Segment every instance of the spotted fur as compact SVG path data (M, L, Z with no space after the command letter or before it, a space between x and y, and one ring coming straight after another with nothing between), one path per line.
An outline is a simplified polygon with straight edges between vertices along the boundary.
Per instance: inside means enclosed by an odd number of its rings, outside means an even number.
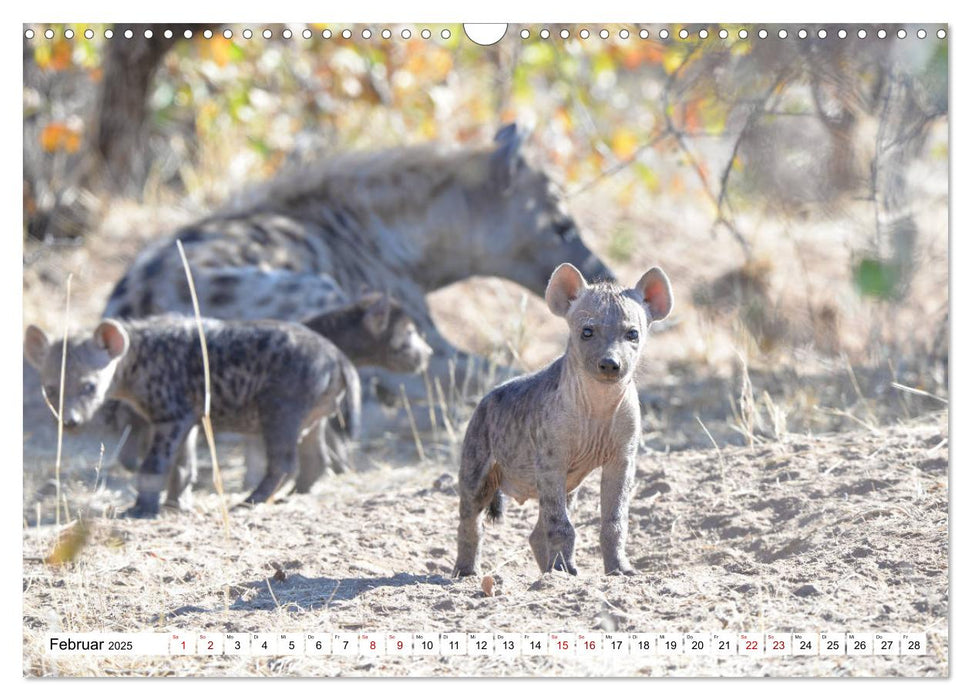
M252 504L270 500L297 475L297 447L324 420L337 413L341 399L346 396L349 409L345 419L352 433L360 415L360 382L352 363L328 340L301 325L277 321L234 322L205 319L203 325L207 345L211 391L211 417L215 430L264 436L269 472L245 501ZM161 491L168 477L167 501L178 504L192 481L193 454L187 455L187 464L176 466L180 449L195 442L190 435L204 413L206 392L202 352L195 320L174 316L161 316L139 321L104 320L91 334L73 335L68 340L63 413L65 424L76 427L89 420L107 398L123 401L152 425L151 444L138 472L138 499L128 515L151 518L158 513ZM41 373L42 385L53 404L58 405L62 342L49 343L42 330L31 325L25 336L25 356Z

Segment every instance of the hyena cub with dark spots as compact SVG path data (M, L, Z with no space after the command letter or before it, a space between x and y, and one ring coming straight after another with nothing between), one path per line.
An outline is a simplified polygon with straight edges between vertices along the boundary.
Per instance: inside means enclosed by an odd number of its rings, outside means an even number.
M540 515L529 540L540 571L561 570L577 574L574 558L575 533L567 507L580 483L592 471L601 466L601 547L606 574L635 574L625 552L629 505L642 417L633 375L651 323L669 315L673 301L669 280L659 268L652 268L629 290L610 283L588 284L574 266L562 263L553 273L544 296L552 313L568 320L570 335L565 353L543 370L507 381L484 396L473 414L464 439L459 478L460 506L455 576L478 574L482 511L489 507L489 516L496 520L502 515L504 492L521 503L530 498L539 498Z
M323 420L335 414L346 393L349 412L346 421L352 434L360 419L360 381L352 364L331 342L302 325L276 321L234 322L205 319L203 325L208 353L211 388L210 416L215 430L263 435L269 467L267 474L245 502L253 504L268 501L296 475L298 443ZM104 320L91 334L70 335L67 345L63 418L66 427L76 427L89 420L107 398L126 402L152 425L151 445L139 469L137 502L126 514L134 517L154 517L159 511L160 494L171 471L169 501L191 482L191 475L173 467L190 431L199 423L204 412L205 388L202 352L195 319L165 316L136 321ZM61 341L50 343L41 329L30 325L25 336L25 356L41 373L42 387L53 405L57 405L61 368Z
M356 367L381 367L394 372L415 373L425 371L433 352L418 331L416 322L405 310L400 302L386 294L368 292L354 302L333 310L316 315L303 321L307 327L328 339L352 361ZM308 493L316 481L329 467L339 474L348 462L346 441L335 431L326 431L323 423L316 438L320 444L320 452L312 455L308 449L301 452L296 488L297 493ZM247 446L246 475L244 484L251 487L256 485L265 471L265 463L252 440Z

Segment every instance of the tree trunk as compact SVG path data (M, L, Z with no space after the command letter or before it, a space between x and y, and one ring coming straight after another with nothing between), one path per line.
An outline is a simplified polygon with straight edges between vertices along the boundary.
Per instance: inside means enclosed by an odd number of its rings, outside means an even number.
M138 194L143 186L151 164L151 153L147 144L148 98L154 76L166 53L178 41L182 39L185 29L191 29L194 35L218 25L185 25L115 24L114 37L108 42L103 65L103 73L97 105L97 120L93 145L103 164L104 184L111 190L128 194ZM165 38L163 33L167 28L173 32L171 38ZM144 37L145 29L152 29L152 38ZM125 31L130 29L133 33L132 38L125 38Z

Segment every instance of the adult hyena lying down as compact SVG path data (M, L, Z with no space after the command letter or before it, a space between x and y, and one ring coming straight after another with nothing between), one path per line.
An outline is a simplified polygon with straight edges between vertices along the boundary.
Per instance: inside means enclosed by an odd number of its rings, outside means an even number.
M432 145L337 157L285 174L202 221L186 226L142 252L115 288L104 311L105 317L133 318L171 311L191 312L190 301L174 239L181 239L194 274L207 289L199 295L205 316L240 319L263 317L298 320L318 311L302 288L315 286L318 274L330 275L344 291L368 288L386 290L409 310L436 353L428 369L433 376L448 377L449 360L456 352L434 328L424 294L475 275L505 277L542 295L549 270L564 261L574 264L589 278L613 279L605 265L585 246L553 183L542 171L527 164L521 153L522 134L513 124L500 129L492 146L447 149ZM276 287L270 296L219 278L221 268L245 268L288 271L294 288ZM386 379L396 393L400 382L416 395L424 395L423 382L399 376Z
M482 511L488 507L491 518L501 517L504 492L520 502L538 497L540 515L529 540L540 571L563 570L577 574L574 558L575 534L567 505L586 475L602 466L600 540L606 574L634 574L625 551L628 523L628 510L641 424L634 372L651 323L666 318L673 304L669 280L659 268L648 270L631 290L608 283L588 285L581 274L568 263L558 267L549 282L545 298L552 313L566 318L570 332L566 353L541 371L507 381L486 395L475 410L465 434L459 477L460 511L456 576L478 573Z
M258 503L269 500L296 475L298 445L319 423L337 412L339 403L346 393L349 410L346 420L352 431L360 419L360 383L354 366L330 341L301 325L277 321L229 322L206 319L203 323L208 352L211 387L210 415L215 429L246 434L262 434L266 447L269 471L245 502ZM136 517L153 517L158 514L161 489L168 479L168 501L177 500L192 478L190 467L173 468L186 439L203 415L205 404L203 356L194 319L167 316L127 322L104 320L92 333L69 336L67 344L62 417L65 427L74 428L88 421L108 398L124 401L153 425L151 444L139 471L137 501L127 514ZM25 333L25 356L40 371L44 394L58 406L63 341L50 342L41 329L31 325Z

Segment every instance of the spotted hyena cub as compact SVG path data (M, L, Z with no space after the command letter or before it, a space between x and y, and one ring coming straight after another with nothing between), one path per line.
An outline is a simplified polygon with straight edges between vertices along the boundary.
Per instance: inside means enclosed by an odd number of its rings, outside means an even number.
M368 292L355 301L334 310L318 314L303 321L304 325L328 339L358 367L380 367L394 372L415 373L425 370L433 351L418 331L416 322L405 310L400 302L388 295ZM296 482L296 492L305 494L328 467L339 473L348 462L346 442L339 431L327 429L322 425L317 436L320 448L316 453L306 450L301 451L299 472ZM250 442L247 447L246 475L244 483L249 486L256 486L265 471L265 462L260 457L258 446Z
M459 478L460 504L456 576L478 573L482 510L487 509L494 520L502 515L504 492L521 503L530 498L539 499L540 515L529 540L540 571L562 570L577 574L574 558L575 531L567 508L577 487L590 472L601 466L601 546L606 574L635 574L625 552L629 503L640 431L640 408L633 375L651 324L669 315L673 301L669 280L659 268L652 268L629 290L610 283L588 284L576 268L564 263L554 271L544 295L551 312L568 320L570 335L565 353L543 370L505 382L484 397L473 414L464 439Z
M360 419L360 382L352 363L331 342L302 325L278 321L231 322L206 319L203 323L208 352L211 387L210 415L215 430L263 435L269 467L265 477L245 501L250 504L268 501L297 474L298 444L323 420L335 414L344 395L349 406L346 422L352 434ZM171 471L168 499L192 480L187 470L173 469L180 449L203 415L205 400L203 360L196 323L192 318L165 316L136 321L105 320L91 333L68 337L64 385L63 422L70 429L88 421L107 398L123 401L146 419L153 428L149 450L139 468L137 501L127 514L136 517L154 517L159 511L161 491ZM29 326L25 338L25 356L40 371L43 390L52 404L57 407L61 368L61 340L51 343L40 328Z

